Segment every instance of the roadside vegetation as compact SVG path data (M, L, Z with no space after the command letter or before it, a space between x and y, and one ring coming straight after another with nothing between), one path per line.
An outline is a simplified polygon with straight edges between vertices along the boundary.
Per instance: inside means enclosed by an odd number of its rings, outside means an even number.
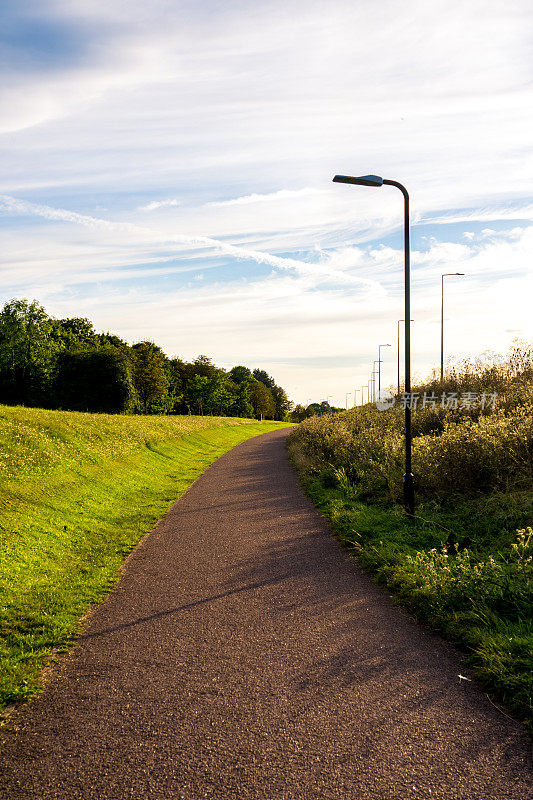
M418 393L418 407L413 412L413 459L417 496L416 520L407 520L402 511L402 477L404 470L403 411L398 397L393 408L381 412L371 403L340 414L310 417L291 432L288 442L290 455L311 498L330 519L341 541L411 610L467 649L470 662L479 681L533 728L533 347L518 344L507 357L459 364L449 369L442 384L436 377L413 390ZM455 393L458 407L449 398Z
M237 418L178 416L139 416L92 414L0 406L0 710L12 702L26 700L39 688L40 670L52 653L66 649L78 630L79 620L93 602L103 598L118 577L118 569L126 555L151 528L183 491L218 457L242 441L285 425Z
M175 414L198 414L283 420L292 406L284 390L263 370L237 365L228 371L213 364L210 358L202 354L191 362L169 357L153 341L144 340L131 345L112 333L98 333L87 318L54 319L38 303L15 299L6 303L0 313L0 403L56 409L109 413Z

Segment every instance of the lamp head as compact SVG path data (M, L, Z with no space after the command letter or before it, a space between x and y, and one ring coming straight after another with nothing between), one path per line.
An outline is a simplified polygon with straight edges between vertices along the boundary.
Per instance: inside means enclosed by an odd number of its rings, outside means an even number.
M336 182L360 185L378 187L383 185L383 181L382 177L372 175L368 175L357 177L339 175L335 175L332 182Z

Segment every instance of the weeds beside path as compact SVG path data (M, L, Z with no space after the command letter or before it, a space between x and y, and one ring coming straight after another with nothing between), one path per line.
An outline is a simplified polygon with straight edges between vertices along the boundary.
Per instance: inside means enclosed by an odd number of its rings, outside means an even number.
M416 485L417 519L406 521L401 505L404 464L404 412L398 403L383 412L370 403L343 413L309 417L290 434L289 450L309 495L332 521L341 540L356 551L358 558L414 612L467 649L476 674L485 687L532 727L533 713L533 347L516 346L506 359L463 365L462 369L448 370L444 384L436 380L414 388L417 405L412 409L413 439L413 467ZM459 395L470 400L462 405L455 401Z

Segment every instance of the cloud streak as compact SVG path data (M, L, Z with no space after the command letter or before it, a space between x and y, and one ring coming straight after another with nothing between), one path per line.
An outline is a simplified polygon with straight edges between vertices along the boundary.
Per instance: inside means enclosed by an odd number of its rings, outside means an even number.
M9 213L41 217L51 221L61 221L85 227L117 232L135 233L144 237L148 236L153 238L155 242L166 242L191 247L207 248L239 260L250 260L262 265L267 265L277 269L294 271L299 274L322 281L337 281L343 284L353 284L376 288L376 282L366 278L359 278L335 269L329 269L319 264L278 256L248 248L236 246L210 237L180 234L162 238L152 229L125 222L112 222L107 220L62 209L20 200L3 194L0 198L0 210Z

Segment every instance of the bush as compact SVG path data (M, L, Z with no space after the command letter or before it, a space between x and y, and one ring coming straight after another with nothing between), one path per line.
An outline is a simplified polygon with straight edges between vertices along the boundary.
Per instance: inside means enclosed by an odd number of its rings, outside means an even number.
M459 378L465 379L467 391L492 391L496 385L500 392L494 409L477 405L470 408L451 410L438 407L418 408L412 412L413 465L418 491L433 496L454 493L485 493L512 488L529 488L533 483L533 376L529 351L514 348L507 361L492 361L486 368L466 366L446 383L450 391L462 391ZM310 471L343 470L347 478L363 496L397 501L401 498L404 467L404 414L398 406L381 412L370 404L338 414L311 417L305 420L290 434L290 445L310 467ZM430 383L414 389L422 396L425 391L439 395L438 387ZM524 372L516 374L516 364L524 366ZM482 378L493 383L483 387L480 383Z
M134 391L131 376L131 366L125 354L114 348L103 348L105 349L73 352L65 351L59 355L57 363L57 373L55 387L58 405L65 410L113 413L119 413L131 410L134 404Z

